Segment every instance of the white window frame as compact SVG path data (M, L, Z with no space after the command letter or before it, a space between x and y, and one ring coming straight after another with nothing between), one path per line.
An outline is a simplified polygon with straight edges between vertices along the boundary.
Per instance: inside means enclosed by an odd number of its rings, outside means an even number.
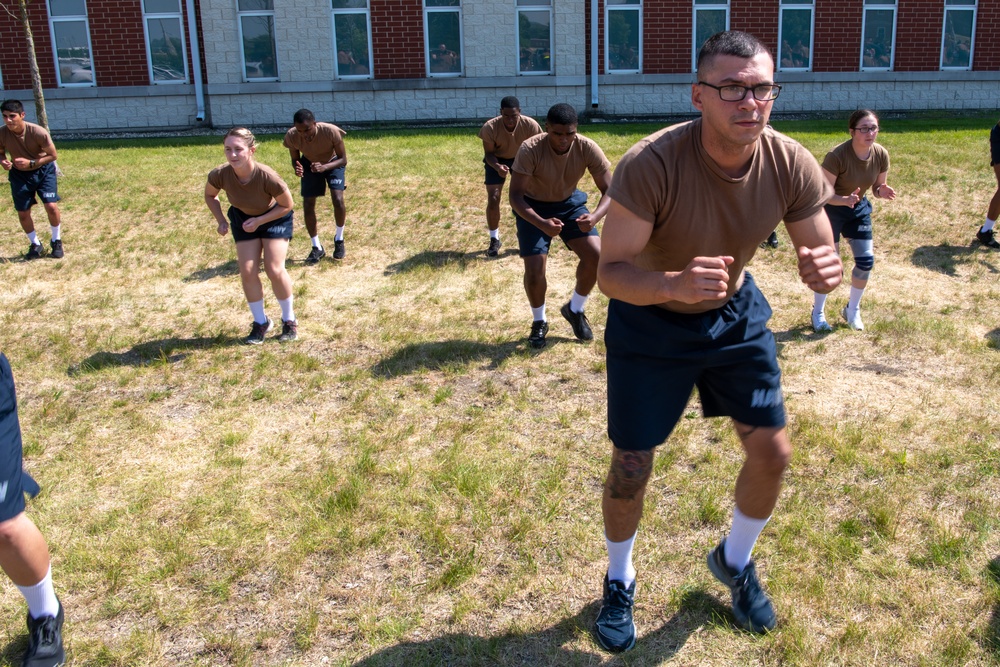
M641 73L643 60L643 23L644 9L643 0L631 0L617 4L612 4L606 0L604 16L605 36L605 47L604 51L605 61L605 72L609 74L622 74ZM613 12L635 12L638 16L638 48L636 56L637 67L626 69L611 69L610 28L610 19Z
M85 12L81 15L64 15L56 16L52 15L50 0L46 0L46 8L49 19L50 36L52 40L53 53L58 87L96 87L96 76L94 68L93 52L87 12L86 0L82 0ZM55 28L56 23L83 23L87 41L87 48L90 62L91 82L63 82Z
M274 20L274 4L272 0L270 10L250 10L244 11L240 9L240 0L235 0L237 8L237 16L238 34L242 71L241 75L244 81L249 82L264 82L277 81L281 78L276 74L280 71L278 60L276 44L276 28ZM252 77L247 76L247 64L243 31L243 18L256 16L267 17L271 17L272 33L272 46L274 51L276 76L272 77Z
M777 69L784 72L805 72L812 71L813 65L815 37L815 0L780 0L778 25L779 24L778 40ZM809 11L809 24L810 28L809 37L808 67L785 67L780 64L783 58L782 47L784 43L784 13L785 9L797 11Z
M693 0L692 5L692 42L691 61L692 72L696 72L698 55L701 45L697 41L698 11L725 11L725 26L724 30L729 30L730 22L730 4L728 0Z
M182 0L176 0L177 6L177 12L146 12L146 0L140 0L143 17L143 24L146 47L149 78L151 85L158 85L188 84L189 79L189 70ZM150 20L163 20L166 19L176 19L180 28L179 32L181 40L184 78L176 80L167 80L157 81L155 77L149 24Z
M554 27L553 0L515 0L515 49L518 73L519 76L549 76L553 74L553 57ZM545 71L535 70L522 70L520 52L520 24L519 17L522 12L542 12L547 11L549 18L549 69Z
M978 0L945 0L944 15L942 23L942 33L940 63L940 69L950 71L971 71L974 60L976 28L976 24L978 16ZM962 12L960 11L972 12L972 32L970 41L969 56L969 65L961 67L947 66L944 63L944 50L947 22L949 12Z
M861 50L859 64L859 71L892 71L895 60L895 45L897 34L898 8L896 0L864 0L861 42ZM873 67L864 65L865 39L869 11L892 11L892 34L890 46L889 61L889 67Z
M333 38L333 54L335 79L342 80L359 80L372 79L374 75L374 69L372 45L371 0L365 0L365 8L339 8L333 7L333 0L331 0L332 13L331 18L331 31ZM368 63L367 61L368 74L341 75L339 71L339 62L338 58L339 50L337 42L336 25L336 19L338 15L357 15L362 13L365 17L368 53Z
M425 70L428 77L462 77L465 69L463 16L461 0L456 5L444 6L428 6L427 1L423 0L424 35L425 43ZM459 37L458 54L460 67L458 72L431 72L431 47L429 29L429 15L433 13L455 13L458 19Z

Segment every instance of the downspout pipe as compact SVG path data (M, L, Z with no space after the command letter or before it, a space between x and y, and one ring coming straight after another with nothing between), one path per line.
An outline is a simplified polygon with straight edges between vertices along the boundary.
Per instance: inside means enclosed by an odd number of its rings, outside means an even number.
M186 5L189 30L189 42L191 46L193 79L196 99L196 119L199 123L205 120L205 112L204 89L201 70L200 47L198 36L194 0L186 0Z
M598 0L590 0L591 6L591 18L590 22L591 34L591 46L590 50L591 70L591 109L597 109L599 104L598 83L599 60L598 37L598 18L599 14L598 9Z

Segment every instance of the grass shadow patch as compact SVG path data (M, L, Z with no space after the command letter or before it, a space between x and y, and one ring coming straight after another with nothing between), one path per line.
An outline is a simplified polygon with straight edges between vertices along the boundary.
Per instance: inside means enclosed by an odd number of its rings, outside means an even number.
M951 245L943 243L936 246L921 246L913 250L911 257L913 265L953 277L957 276L956 265L972 261L978 253L980 246L979 241L973 241L969 246L961 246ZM996 267L986 261L982 262L994 273L1000 272Z
M495 369L506 359L517 352L519 348L518 343L493 344L464 340L449 340L413 344L405 346L373 366L371 371L374 375L386 378L428 370L439 370L457 363L467 363L488 360L488 369Z
M466 253L454 251L429 250L420 252L409 258L389 265L384 272L387 276L411 272L423 268L441 269L449 267L466 268L469 262L478 257L485 256L483 251L477 251Z
M237 275L239 274L238 262L234 259L223 263L214 267L207 267L194 272L183 278L183 282L201 282L213 279L219 277Z
M241 343L240 339L226 336L221 333L211 337L181 338L173 337L139 344L124 352L119 353L105 352L98 352L85 359L78 364L70 367L68 371L69 375L74 376L122 366L141 367L157 362L176 363L186 358L189 350L221 348L233 346Z

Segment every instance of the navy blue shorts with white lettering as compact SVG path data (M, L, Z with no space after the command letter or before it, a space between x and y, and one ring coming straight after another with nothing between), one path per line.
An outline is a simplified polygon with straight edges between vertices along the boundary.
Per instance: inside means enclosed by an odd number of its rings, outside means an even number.
M504 185L506 177L501 175L498 171L488 164L483 160L485 169L484 184L487 185ZM514 160L513 158L507 159L497 157L496 161L501 164L505 165L509 168L513 166Z
M21 171L14 168L10 169L8 174L15 210L20 211L28 211L36 202L36 194L43 203L54 203L60 201L57 190L57 179L54 163L48 163L32 171Z
M587 194L577 189L567 200L560 202L541 202L525 196L526 201L537 214L544 219L557 218L564 224L558 236L568 245L568 241L588 236L599 236L596 228L583 233L575 219L590 212L586 208ZM519 248L519 257L548 254L552 239L537 227L521 217L514 211Z
M616 448L628 450L648 450L661 444L666 440L684 413L693 389L697 386L705 417L726 416L750 426L781 428L786 424L774 336L767 326L772 310L748 272L743 285L724 306L704 313L690 314L675 313L656 306L637 306L614 299L610 301L605 334L607 363L608 436Z
M303 174L300 191L303 198L310 197L320 197L326 194L327 185L333 190L338 190L342 191L346 189L345 172L346 167L341 167L323 172L311 172L311 163L305 156L300 156L299 160L303 167Z
M231 232L236 242L257 239L293 239L293 211L289 211L286 215L276 220L261 226L251 233L245 231L242 226L243 222L251 217L236 207L231 206L228 210Z
M826 205L824 207L832 226L835 242L839 242L841 236L854 240L872 240L871 202L866 197L862 197L854 207Z
M18 419L15 387L9 362L5 355L0 352L0 522L12 519L25 510L25 492L33 497L40 491L40 487L31 476L22 469L22 437Z

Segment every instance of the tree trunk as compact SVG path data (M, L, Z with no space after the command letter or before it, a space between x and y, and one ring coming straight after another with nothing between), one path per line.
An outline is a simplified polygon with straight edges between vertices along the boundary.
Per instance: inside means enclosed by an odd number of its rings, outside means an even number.
M27 11L26 0L19 0L20 14L20 20L25 33L28 48L28 52L37 121L43 128L48 129L48 125L40 74L37 61L34 42Z

